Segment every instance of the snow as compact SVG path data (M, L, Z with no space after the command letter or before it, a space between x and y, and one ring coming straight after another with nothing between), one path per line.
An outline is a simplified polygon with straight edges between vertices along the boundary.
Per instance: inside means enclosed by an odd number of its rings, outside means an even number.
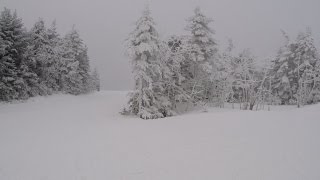
M288 77L287 76L283 76L282 79L282 83L289 83L290 82Z
M248 180L266 179L275 180L283 180L320 179L319 169L320 165L320 130L320 105L309 106L299 109L287 108L276 111L262 111L254 112L225 109L221 110L212 110L207 113L190 113L170 118L154 120L143 120L133 117L122 116L118 113L126 102L126 92L101 92L95 94L80 96L58 95L33 99L24 103L0 104L0 180L177 180L212 179L227 180L231 179Z

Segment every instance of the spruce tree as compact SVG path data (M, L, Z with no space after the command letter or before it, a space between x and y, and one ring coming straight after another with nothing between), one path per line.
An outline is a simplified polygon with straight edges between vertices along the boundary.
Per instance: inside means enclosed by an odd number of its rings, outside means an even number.
M162 84L162 77L163 64L160 57L160 51L161 41L155 27L155 23L152 17L151 17L149 8L147 7L143 12L142 16L136 23L136 27L127 40L127 52L132 61L133 71L135 84L134 91L130 95L129 106L127 110L129 112L139 116L140 118L147 119L161 118L167 115L163 108L163 100L162 93L163 89Z
M24 71L19 71L23 60L26 47L26 33L22 23L22 20L18 17L16 12L12 13L10 10L5 8L1 13L0 18L0 37L2 40L1 44L2 48L0 55L0 101L8 101L19 98L20 95L25 97L26 91L26 85L21 77Z
M61 68L60 68L62 75L61 81L62 86L62 90L63 92L72 94L77 95L82 93L83 91L83 78L80 74L80 63L79 59L84 49L83 41L82 40L79 35L77 31L73 28L69 33L67 33L63 40L62 45L62 52L63 64Z
M214 63L213 61L215 56L217 52L216 43L213 37L214 33L214 29L211 29L210 24L213 20L207 17L201 12L200 8L196 8L192 17L188 19L188 24L186 30L190 31L191 35L190 39L189 56L189 71L192 73L193 79L191 86L190 85L189 90L194 98L195 101L203 101L210 98L212 95L212 89L213 85L209 78L212 72Z
M315 65L314 70L314 75L313 73L314 81L313 90L311 94L310 95L310 96L314 103L315 102L320 102L320 58L319 58Z
M47 30L48 42L49 48L50 46L49 57L47 63L47 69L45 69L46 73L45 80L47 82L47 86L49 87L55 92L63 91L62 88L63 87L62 80L64 69L64 65L66 64L63 56L65 55L64 48L63 39L60 38L60 36L57 31L56 27L56 23L55 20Z
M278 54L273 63L273 67L271 73L273 76L273 93L278 96L282 104L297 104L299 108L302 105L314 102L313 95L316 91L315 87L316 81L315 71L317 63L319 60L319 56L312 37L311 30L306 30L308 31L304 33L300 33L294 41L287 40L287 44L279 50Z
M51 48L49 44L49 40L46 27L45 26L45 22L41 19L39 19L34 25L30 31L29 43L27 56L29 61L28 65L31 70L35 73L39 80L38 81L37 85L39 89L38 95L43 95L52 94L53 88L52 90L52 85L49 84L50 80L46 77L50 77L51 73L48 72L49 60L51 57Z
M12 13L10 10L5 8L1 13L0 18L0 101L7 101L25 99L39 95L47 95L59 92L63 92L73 94L77 94L86 93L95 89L91 89L91 79L89 61L87 49L77 31L74 29L63 38L60 37L56 30L55 21L50 28L46 28L45 23L42 19L36 22L29 32L23 26L22 20L18 17L16 12Z
M194 57L192 60L197 63L199 67L197 68L201 68L205 72L209 65L210 67L211 61L217 51L216 44L216 43L213 37L214 33L214 30L210 27L210 23L214 22L213 21L212 19L205 16L201 11L199 7L197 7L194 11L194 16L190 17L188 20L188 24L186 28L186 30L190 31L191 35L191 44L193 45L194 51ZM197 76L196 73L195 76Z
M46 49L47 57L45 60L44 64L45 68L43 70L43 80L48 88L49 89L51 90L51 93L58 92L60 89L60 74L59 69L62 63L61 48L60 49L61 43L60 35L57 32L56 28L56 24L55 20L47 30L46 33L46 37L48 38L48 42L46 45Z
M91 91L90 88L90 67L88 53L88 48L85 46L78 56L76 58L78 59L79 63L79 74L82 78L82 93L87 93Z

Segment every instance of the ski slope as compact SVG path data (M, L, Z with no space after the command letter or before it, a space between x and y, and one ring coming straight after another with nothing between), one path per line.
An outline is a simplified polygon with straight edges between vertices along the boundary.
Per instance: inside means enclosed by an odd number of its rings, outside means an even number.
M234 110L211 110L207 113L191 113L171 118L146 121L132 117L124 117L118 113L127 100L124 92L101 92L95 94L80 96L57 95L32 99L25 103L0 104L0 180L196 180L315 180L320 178L320 105L306 107L299 109L287 108L280 111L262 111L254 112Z

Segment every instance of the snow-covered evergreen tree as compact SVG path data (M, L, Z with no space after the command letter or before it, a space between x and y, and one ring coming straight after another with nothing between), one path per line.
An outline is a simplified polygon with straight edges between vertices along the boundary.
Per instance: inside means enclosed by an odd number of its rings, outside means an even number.
M195 15L188 19L188 25L186 29L191 32L191 43L193 47L193 55L192 59L195 63L197 67L193 67L197 70L194 71L199 71L201 70L205 72L209 72L212 59L217 51L216 44L215 40L213 39L214 31L210 26L210 23L214 21L212 19L205 16L201 11L199 7L194 10ZM195 72L194 76L196 77L199 75Z
M63 60L63 64L60 68L60 72L62 73L61 83L63 92L77 95L82 93L83 91L83 78L80 74L81 69L80 68L80 63L79 59L84 51L84 47L83 42L79 35L77 31L73 28L69 33L67 33L62 42L62 48L63 56L62 54Z
M48 83L51 82L51 78L52 73L48 72L49 66L49 62L51 58L52 52L52 47L50 46L49 39L45 25L45 22L40 18L34 25L29 34L29 44L26 57L28 61L27 66L35 73L38 78L38 82L35 83L38 85L33 85L34 89L32 92L35 95L43 95L52 94L53 89L53 85Z
M201 12L200 8L196 8L194 12L194 16L188 19L188 24L186 29L191 32L189 52L188 51L189 57L189 70L192 74L193 77L192 86L188 87L190 92L196 101L203 101L209 98L212 94L212 89L213 85L209 78L208 78L213 69L213 60L217 52L216 43L213 37L215 31L211 29L210 24L213 20L207 17Z
M2 48L0 55L0 101L9 101L18 98L22 95L25 95L26 85L21 77L24 71L20 71L21 64L24 58L24 54L26 45L25 37L26 39L26 33L22 23L21 19L17 17L17 12L12 13L10 10L5 8L1 13L0 18L0 36L2 40L1 44Z
M163 94L164 88L163 78L164 66L163 57L160 56L161 52L160 48L162 43L156 30L154 21L150 14L148 6L143 12L142 16L136 23L136 27L127 40L127 53L132 61L133 71L135 83L134 91L130 95L129 106L127 111L136 115L144 119L148 119L161 118L170 115L166 110L169 103L170 103Z
M316 62L313 73L314 80L314 84L312 88L312 93L310 93L310 99L308 100L312 99L314 103L315 102L320 102L320 59Z
M43 69L43 80L48 88L53 92L57 92L61 90L61 73L59 70L63 63L62 51L61 44L62 44L60 36L57 31L56 28L56 23L55 20L47 30L46 32L48 40L47 50L47 54L48 56L45 63L45 69Z
M79 63L79 74L82 78L82 93L87 93L91 91L90 86L90 67L88 53L88 48L85 46L81 52L76 58L78 59Z
M279 50L278 54L273 63L274 63L271 73L273 75L272 79L273 83L273 93L280 98L282 104L296 104L300 106L307 103L311 103L315 101L313 97L317 94L316 90L314 87L316 79L315 74L315 69L316 65L319 60L319 56L312 37L311 31L308 30L306 33L299 33L299 34L296 40L292 41L287 36L287 44Z
M0 18L0 101L10 101L16 99L26 99L34 96L51 94L59 91L74 94L86 93L95 89L90 88L91 84L91 79L89 61L87 49L79 35L74 29L61 40L56 30L55 21L48 30L45 26L45 22L41 19L37 21L31 30L27 31L23 26L22 20L18 17L16 12L12 13L10 10L5 8L1 13Z
M295 51L299 61L296 63L298 67L297 69L299 78L298 83L299 84L297 93L298 106L317 102L320 100L316 97L319 93L316 88L317 80L316 74L317 65L320 60L318 51L314 44L314 40L312 36L311 29L307 29L306 33L300 33L297 38L297 44L298 48Z
M63 91L72 94L78 94L87 93L91 91L90 86L90 67L88 53L88 49L85 45L78 32L78 31L73 28L65 37L62 42L62 65L60 68L62 74L62 78L61 82Z

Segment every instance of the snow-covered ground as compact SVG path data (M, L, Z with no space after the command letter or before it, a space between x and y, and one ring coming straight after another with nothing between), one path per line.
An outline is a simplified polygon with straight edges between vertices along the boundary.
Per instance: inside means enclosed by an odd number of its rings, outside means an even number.
M211 110L207 113L191 113L171 118L147 121L131 117L123 117L118 113L127 100L124 92L101 92L95 94L77 97L73 96L61 95L33 99L25 103L5 104L0 104L0 180L171 180L277 180L315 180L320 178L320 105L311 106L298 109L289 108L278 111L263 111L255 112L232 110Z

